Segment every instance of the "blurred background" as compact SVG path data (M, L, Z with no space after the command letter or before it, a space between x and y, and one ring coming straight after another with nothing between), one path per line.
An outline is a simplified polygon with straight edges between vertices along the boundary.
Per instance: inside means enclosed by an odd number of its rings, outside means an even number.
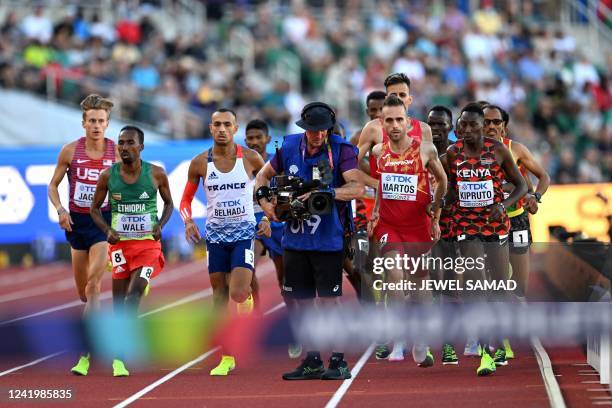
M299 129L294 125L304 104L319 99L334 106L348 136L366 124L365 97L371 90L384 90L383 80L389 73L403 71L411 78L414 102L409 113L423 121L428 108L439 103L456 111L467 102L485 99L510 111L511 137L525 144L550 173L554 184L571 184L564 189L551 188L540 211L532 220L535 240L547 241L549 225L558 224L609 241L612 156L612 0L424 1L319 0L306 1L136 0L30 1L0 0L0 239L0 266L13 262L52 259L65 253L62 233L46 200L46 189L60 146L81 136L79 102L90 92L109 97L116 103L107 137L115 138L121 125L132 122L145 128L147 146L143 158L163 164L170 175L174 201L178 205L189 159L210 146L208 123L211 113L220 106L236 109L241 127L236 140L244 138L244 127L250 119L262 118L269 124L275 140ZM183 241L181 220L176 213L167 229L168 247L178 257L192 256L191 248ZM203 196L193 209L198 219L203 217Z

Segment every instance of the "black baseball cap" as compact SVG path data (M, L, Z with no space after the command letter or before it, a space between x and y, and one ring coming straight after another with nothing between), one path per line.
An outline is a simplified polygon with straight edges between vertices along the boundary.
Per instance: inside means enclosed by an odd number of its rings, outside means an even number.
M302 112L301 119L295 123L303 129L313 131L327 130L334 127L335 121L335 115L329 106L320 102L316 102L305 106Z

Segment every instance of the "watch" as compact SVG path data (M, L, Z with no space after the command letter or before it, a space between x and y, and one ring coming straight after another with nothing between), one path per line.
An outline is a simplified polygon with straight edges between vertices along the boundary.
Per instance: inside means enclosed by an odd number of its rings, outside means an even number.
M542 194L541 194L537 192L533 194L534 197L538 203L541 203L541 200Z

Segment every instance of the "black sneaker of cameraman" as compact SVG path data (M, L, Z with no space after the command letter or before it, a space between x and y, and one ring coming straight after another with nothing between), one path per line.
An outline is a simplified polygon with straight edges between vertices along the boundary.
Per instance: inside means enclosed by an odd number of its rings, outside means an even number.
M310 351L300 365L293 371L283 374L282 378L285 380L311 380L315 379L338 380L350 379L351 375L346 362L343 357L343 353L332 353L329 363L328 369L325 369L319 352L315 351Z

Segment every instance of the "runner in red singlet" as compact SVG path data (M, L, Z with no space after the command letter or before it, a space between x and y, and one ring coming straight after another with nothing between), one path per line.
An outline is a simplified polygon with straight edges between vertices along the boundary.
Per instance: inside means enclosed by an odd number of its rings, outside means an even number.
M84 312L85 316L99 308L99 296L101 281L108 262L106 236L94 223L89 213L98 179L103 170L110 167L117 159L115 144L112 140L105 138L105 132L109 123L110 112L113 106L112 102L97 95L93 94L86 97L80 104L83 114L82 126L85 130L85 136L64 146L59 155L57 165L48 188L48 196L58 213L60 227L66 231L66 235L71 247L72 264L77 290L81 301L86 302ZM59 196L58 187L67 173L69 178L69 212L63 207ZM87 375L89 364L89 354L84 352L79 362L71 371L78 375ZM110 222L110 209L106 201L102 208L104 217Z
M440 211L439 207L446 190L447 179L433 143L427 142L420 136L427 135L431 141L431 130L428 125L415 119L410 119L406 116L404 103L394 95L390 95L384 102L382 124L389 137L389 141L375 146L372 153L376 159L376 175L379 180L375 207L370 225L385 257L395 258L405 254L416 258L428 251L440 235L438 223ZM406 269L395 266L385 270L385 282L401 283L405 276L420 288L420 281L428 276L425 269L413 270ZM433 365L433 357L427 346L413 347L413 356L420 366L427 367ZM391 361L403 360L403 343L396 343L389 357ZM425 290L410 291L412 300L425 301L431 300L431 294ZM386 293L389 299L401 304L405 299L404 290L393 290ZM436 182L436 188L432 202L428 169L434 175Z

